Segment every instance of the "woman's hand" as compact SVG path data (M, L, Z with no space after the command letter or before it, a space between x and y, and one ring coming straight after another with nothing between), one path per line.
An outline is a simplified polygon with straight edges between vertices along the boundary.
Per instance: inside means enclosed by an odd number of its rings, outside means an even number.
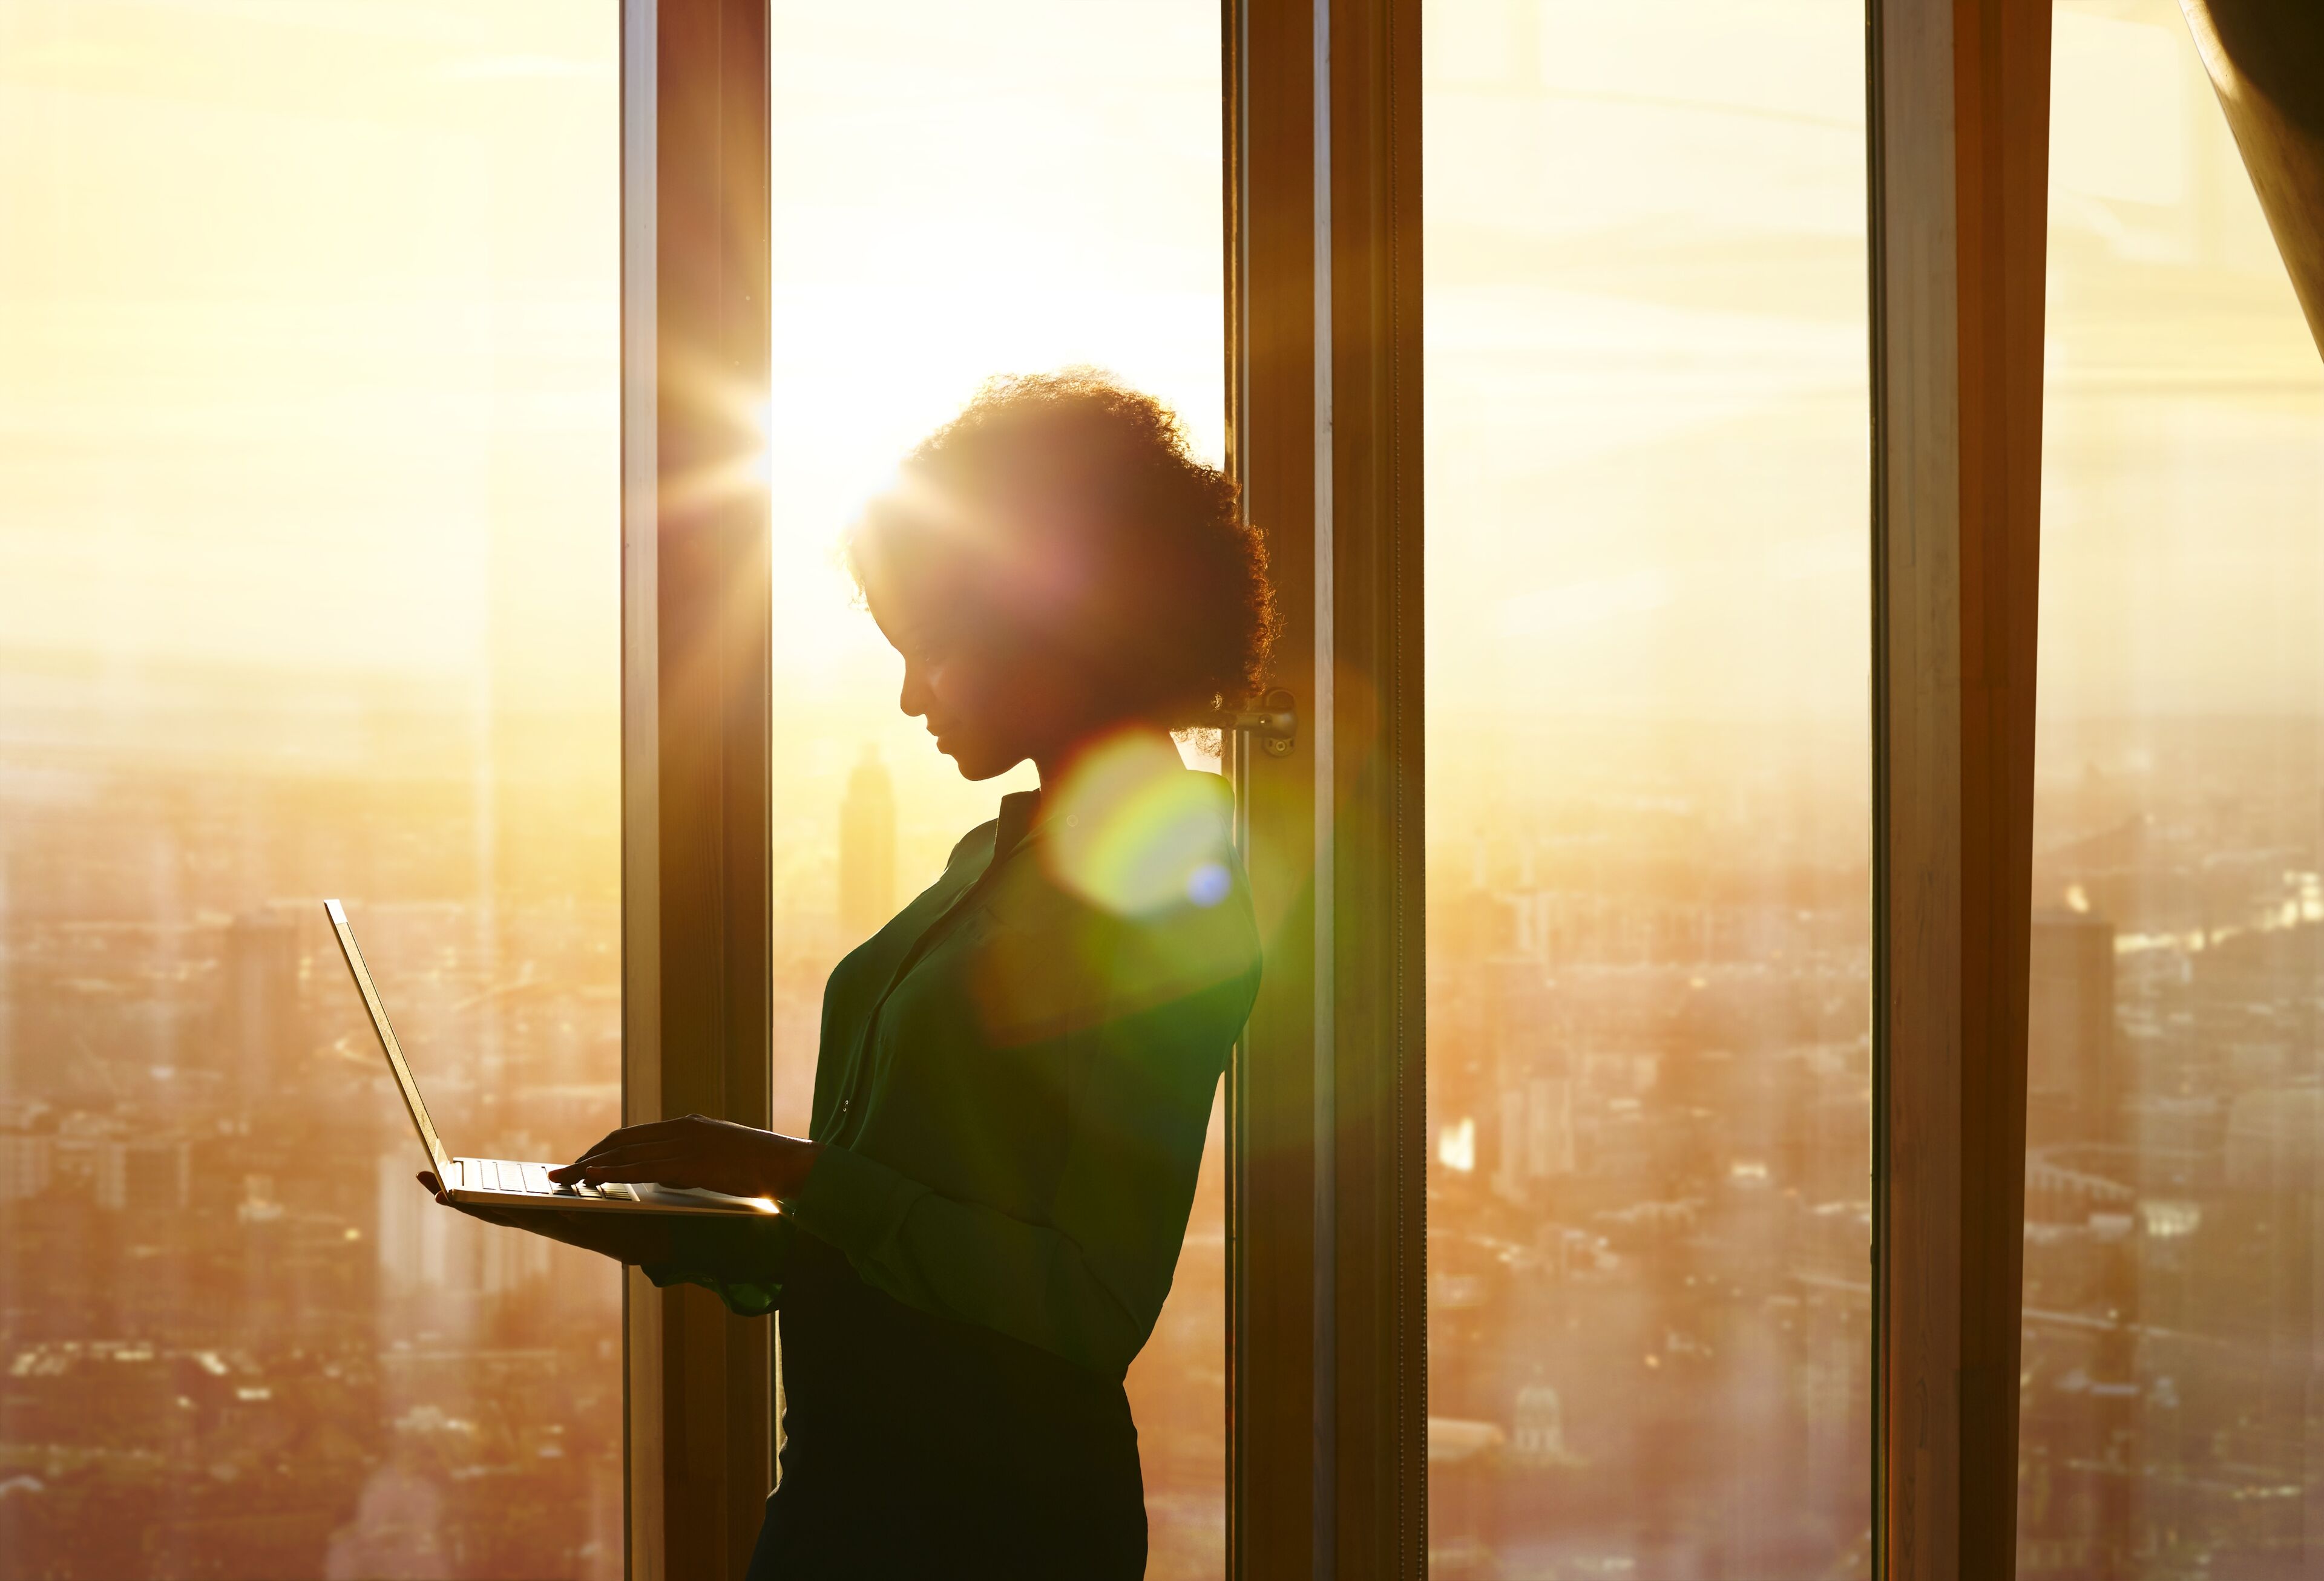
M783 1198L795 1194L819 1154L820 1144L697 1115L616 1129L584 1153L575 1163L549 1172L551 1181L601 1185L613 1182L652 1182L672 1187L699 1188L745 1198Z
M629 1264L665 1263L670 1259L670 1223L665 1217L615 1210L583 1209L567 1212L537 1209L512 1212L449 1200L434 1172L419 1172L418 1181L440 1202L473 1218L500 1227L521 1229Z

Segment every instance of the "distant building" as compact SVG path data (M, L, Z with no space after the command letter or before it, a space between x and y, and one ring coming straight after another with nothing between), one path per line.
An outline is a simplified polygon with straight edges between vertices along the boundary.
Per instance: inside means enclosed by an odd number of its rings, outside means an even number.
M1536 1181L1574 1173L1575 1154L1572 1082L1562 1075L1528 1075L1522 1082L1507 1085L1500 1095L1501 1141L1499 1169L1493 1178L1496 1189L1511 1200L1523 1201Z
M54 1170L55 1136L43 1133L12 1131L0 1133L0 1202L23 1200L40 1196L48 1190Z
M478 1301L512 1292L549 1276L550 1243L542 1237L491 1233L461 1215L442 1210L414 1183L410 1156L399 1145L376 1159L377 1219L373 1243L383 1328L393 1333L408 1314L396 1304L420 1303L456 1326L475 1320Z
M399 1146L377 1155L375 1169L377 1217L373 1236L381 1295L390 1299L412 1298L447 1285L446 1234L448 1218L415 1183L409 1150Z
M1536 1466L1563 1466L1574 1461L1565 1443L1562 1399L1555 1388L1536 1381L1519 1388L1515 1405L1512 1441L1513 1457L1521 1464Z
M2226 1135L2225 1168L2227 1186L2236 1190L2265 1193L2294 1201L2308 1197L2314 1190L2324 1157L2324 1092L2313 1087L2260 1089L2238 1095L2231 1105Z
M190 1148L183 1142L156 1141L132 1142L108 1139L97 1144L93 1190L98 1206L113 1211L178 1210L187 1206L190 1196Z
M865 938L890 920L895 909L896 819L891 777L874 748L867 746L850 777L840 815L839 883L838 915L843 930L853 939Z
M2115 1024L2115 930L2110 922L2084 912L2044 908L2032 918L2028 987L2028 1146L2120 1141L2131 1094L2117 1048Z
M294 922L278 911L264 908L239 915L228 928L223 963L218 1026L226 1072L231 1087L246 1103L272 1093L295 1071L303 1043L300 997L298 936Z

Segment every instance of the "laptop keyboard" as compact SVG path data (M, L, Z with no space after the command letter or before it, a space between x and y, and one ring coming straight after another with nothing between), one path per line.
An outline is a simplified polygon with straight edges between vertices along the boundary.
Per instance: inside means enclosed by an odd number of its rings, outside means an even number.
M526 1195L576 1197L585 1199L602 1197L636 1201L636 1191L626 1183L612 1183L601 1188L581 1183L558 1184L549 1180L549 1164L497 1160L458 1159L468 1189Z

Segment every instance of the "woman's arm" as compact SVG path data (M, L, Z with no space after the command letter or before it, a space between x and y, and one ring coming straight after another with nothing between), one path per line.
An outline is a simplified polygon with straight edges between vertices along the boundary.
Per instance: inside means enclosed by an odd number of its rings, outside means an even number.
M657 1286L692 1282L714 1291L737 1316L762 1316L779 1307L790 1227L786 1220L749 1215L664 1215L590 1210L560 1213L533 1209L516 1213L449 1200L432 1172L420 1172L419 1182L440 1202L488 1224L527 1231L641 1267Z
M984 1204L948 1196L855 1149L826 1144L786 1208L800 1227L844 1252L863 1280L916 1309L986 1327L1110 1376L1120 1375L1148 1338L1176 1269L1220 1071L1250 1005L1255 974L1071 1034L1078 1048L1059 1051L1079 1071L1066 1154L1043 1223L1029 1222Z
M841 1147L827 1148L790 1208L801 1227L844 1252L866 1282L923 1311L981 1325L1109 1376L1120 1376L1146 1340L1159 1308L1159 1292L1132 1290L1098 1266L1080 1241L1062 1229L1019 1219L983 1205L948 1198L878 1162Z
M945 1197L861 1154L696 1115L615 1130L550 1178L591 1184L644 1181L780 1199L802 1225L852 1257L866 1279L916 1307L985 1325L1102 1371L1120 1372L1143 1343L1155 1314L1117 1291L1065 1233ZM656 1283L700 1282L718 1291L739 1314L754 1315L775 1306L779 1278L750 1266L752 1248L732 1235L673 1236L678 1227L649 1216L508 1214L457 1204L473 1217L539 1233L644 1266ZM1177 1177L1198 1164L1205 1108L1192 1123L1193 1163L1149 1155L1147 1169L1124 1171L1127 1156L1114 1159L1117 1189L1168 1202Z
M527 1231L629 1264L665 1263L671 1255L670 1220L661 1216L582 1209L570 1213L530 1209L521 1212L503 1212L485 1206L455 1202L445 1193L434 1172L423 1171L417 1176L420 1184L443 1204L488 1224Z
M659 1183L669 1187L702 1189L745 1198L782 1198L791 1193L813 1166L819 1144L694 1113L681 1117L618 1128L590 1147L572 1163L549 1172L550 1180L561 1183L579 1181L596 1186L611 1182Z
M844 1253L865 1282L921 1310L986 1327L1105 1374L1119 1376L1148 1338L1176 1271L1219 1076L1257 990L1257 942L1244 906L1223 925L1214 919L1145 942L1167 957L1159 963L1119 961L1102 979L1118 998L1051 1051L1077 1074L1063 1164L1040 1223L940 1191L871 1154L695 1116L615 1131L552 1179L656 1182L780 1200L785 1231L792 1222ZM718 1289L738 1312L767 1310L737 1302L732 1274L698 1273L699 1254L647 1268L658 1283L683 1277Z

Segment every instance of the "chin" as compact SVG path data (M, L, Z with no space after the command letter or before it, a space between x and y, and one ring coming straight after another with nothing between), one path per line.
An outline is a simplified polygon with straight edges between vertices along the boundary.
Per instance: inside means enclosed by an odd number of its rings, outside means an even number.
M973 783L988 781L1006 773L1024 759L1022 753L1012 757L1001 751L981 749L977 745L940 745L939 750L954 761L956 770L963 778Z
M955 768L964 779L973 783L979 783L991 780L1007 773L1015 767L1015 761L1004 763L996 759L989 760L973 757L954 756Z

